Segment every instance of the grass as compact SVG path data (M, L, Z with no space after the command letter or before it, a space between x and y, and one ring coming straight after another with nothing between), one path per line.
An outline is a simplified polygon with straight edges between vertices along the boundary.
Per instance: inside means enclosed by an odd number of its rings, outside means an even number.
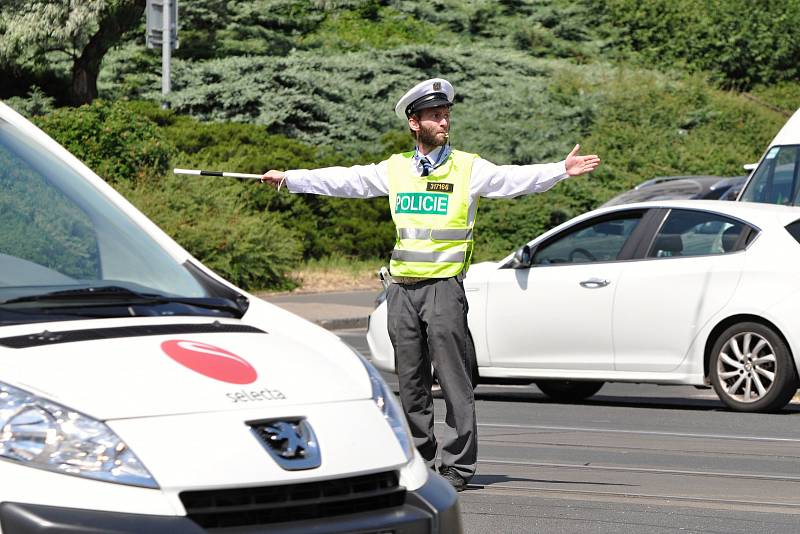
M332 256L319 259L308 260L295 270L291 272L290 277L299 285L292 293L306 293L363 290L379 290L381 286L376 272L387 262L379 259L364 260L340 256Z
M787 118L793 114L800 106L800 82L783 82L770 86L756 86L750 93L744 95L752 97L757 102L770 108L780 112Z

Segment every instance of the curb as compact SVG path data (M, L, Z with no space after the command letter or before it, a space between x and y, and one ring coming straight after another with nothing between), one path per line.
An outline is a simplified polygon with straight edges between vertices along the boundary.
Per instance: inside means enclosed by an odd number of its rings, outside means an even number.
M355 318L346 318L324 319L313 321L318 325L328 330L337 330L363 328L366 329L368 325L368 317L357 317Z

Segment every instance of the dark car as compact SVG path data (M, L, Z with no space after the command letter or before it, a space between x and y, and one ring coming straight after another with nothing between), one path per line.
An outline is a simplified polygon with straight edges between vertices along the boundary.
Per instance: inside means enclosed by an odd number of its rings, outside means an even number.
M739 191L746 180L746 176L729 177L698 175L700 176L677 176L659 177L643 182L632 189L614 197L606 202L601 207L655 200L677 199L734 200Z

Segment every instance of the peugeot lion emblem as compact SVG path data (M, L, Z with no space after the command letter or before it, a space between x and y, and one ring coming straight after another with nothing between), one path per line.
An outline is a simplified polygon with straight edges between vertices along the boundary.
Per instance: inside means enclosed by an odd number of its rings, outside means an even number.
M292 418L290 419L264 420L247 422L255 436L278 464L285 470L300 470L311 469L321 466L321 457L319 447L311 425L303 418Z

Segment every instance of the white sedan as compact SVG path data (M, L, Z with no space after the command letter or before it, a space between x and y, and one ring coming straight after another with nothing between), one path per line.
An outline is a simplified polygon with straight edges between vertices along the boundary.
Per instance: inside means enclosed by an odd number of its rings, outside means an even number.
M4 533L41 532L102 532L197 533L217 529L232 532L461 532L456 493L443 478L429 470L414 448L401 409L375 368L332 334L242 291L203 266L78 160L13 110L0 103L0 372L0 529Z
M539 236L499 262L473 264L464 282L469 305L469 324L474 344L470 370L476 382L515 381L535 382L544 393L561 400L578 400L595 394L605 382L712 385L721 400L732 409L742 411L774 411L785 407L797 389L800 345L800 208L737 202L673 200L601 208L575 218ZM368 340L375 365L386 371L395 371L393 351L387 333L386 303L382 303L370 317Z

